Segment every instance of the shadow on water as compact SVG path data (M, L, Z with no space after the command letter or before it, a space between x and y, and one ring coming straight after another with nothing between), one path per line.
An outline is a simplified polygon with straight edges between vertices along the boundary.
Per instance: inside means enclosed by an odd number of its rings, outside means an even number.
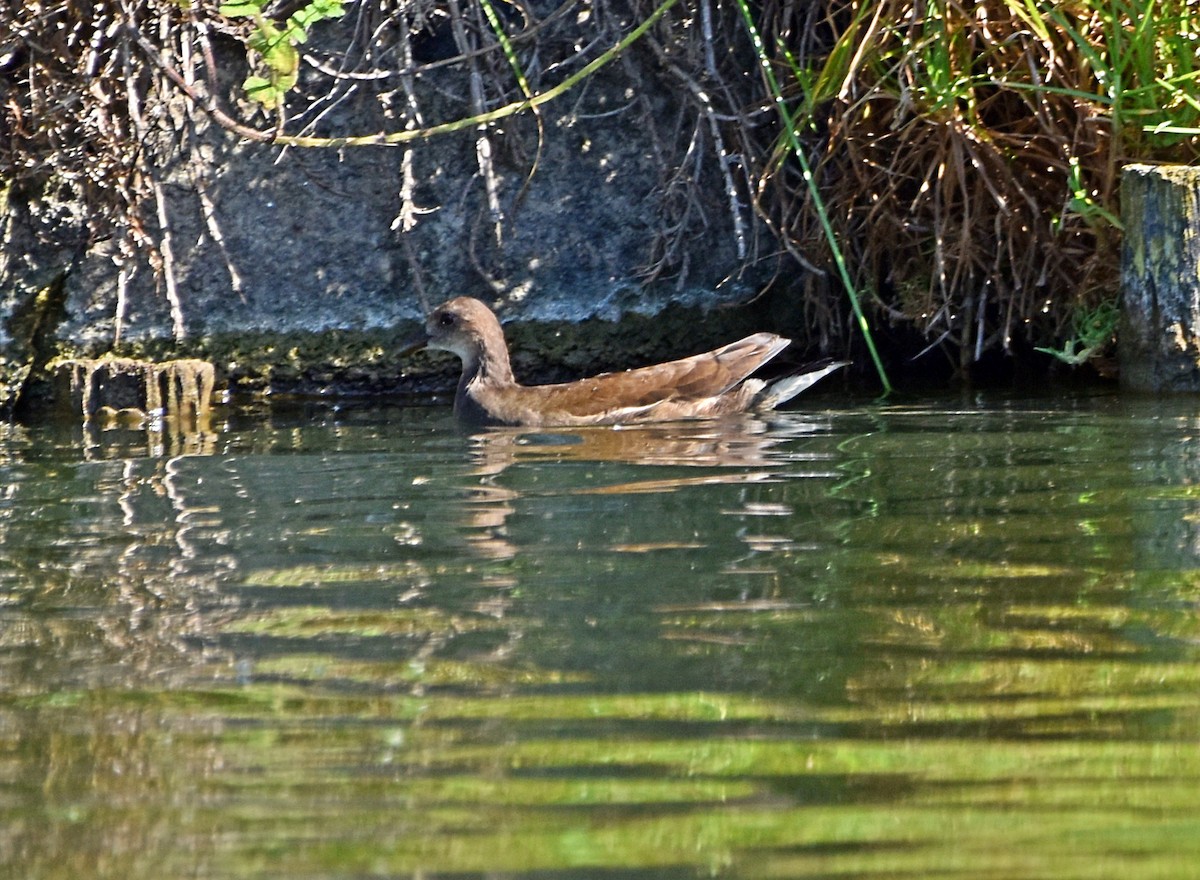
M1193 445L1200 419L1184 402L1096 399L923 403L621 430L460 432L440 408L230 409L196 442L176 443L118 429L91 435L0 425L0 867L18 877L444 876L478 877L1185 876L1200 855L1197 785L1200 467Z

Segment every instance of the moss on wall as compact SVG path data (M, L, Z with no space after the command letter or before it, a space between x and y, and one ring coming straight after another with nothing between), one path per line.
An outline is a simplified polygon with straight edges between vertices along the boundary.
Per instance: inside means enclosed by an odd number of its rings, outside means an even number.
M431 393L453 389L460 369L456 357L435 351L402 356L406 341L419 334L417 322L403 322L393 328L279 333L254 332L214 335L179 345L163 340L119 346L116 354L124 358L159 362L195 357L213 363L219 386L234 394L371 395ZM759 305L707 311L679 306L669 307L657 316L630 315L618 322L602 320L510 323L505 328L518 378L530 384L567 380L697 353L758 330L790 331L772 319L770 306ZM81 348L61 351L61 360L86 359L104 353ZM39 384L41 402L52 402L56 387L44 381Z

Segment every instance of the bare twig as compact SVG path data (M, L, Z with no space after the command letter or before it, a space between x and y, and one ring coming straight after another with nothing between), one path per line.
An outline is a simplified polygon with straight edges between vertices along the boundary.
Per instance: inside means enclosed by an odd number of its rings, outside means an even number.
M486 196L486 202L497 248L503 246L503 224L504 216L499 196L500 184L493 162L493 150L486 122L480 122L475 130L476 159ZM483 116L485 104L482 74L473 56L468 63L471 114L477 118ZM460 52L467 53L473 49L473 39L469 37L458 0L448 0L454 37Z
M143 149L143 169L146 175L153 198L158 226L154 249L170 309L174 337L178 342L186 336L184 316L177 285L171 228L165 192L151 150ZM142 100L137 87L137 77L134 71L130 52L126 49L122 53L128 113L138 142L145 147L153 136L142 111ZM124 10L127 21L133 21L133 11L126 0Z

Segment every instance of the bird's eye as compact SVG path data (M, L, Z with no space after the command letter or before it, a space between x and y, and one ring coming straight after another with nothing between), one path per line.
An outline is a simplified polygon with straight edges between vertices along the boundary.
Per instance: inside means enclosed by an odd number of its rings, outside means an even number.
M443 327L451 327L455 324L456 320L455 316L451 313L447 312L443 312L438 317L438 324Z

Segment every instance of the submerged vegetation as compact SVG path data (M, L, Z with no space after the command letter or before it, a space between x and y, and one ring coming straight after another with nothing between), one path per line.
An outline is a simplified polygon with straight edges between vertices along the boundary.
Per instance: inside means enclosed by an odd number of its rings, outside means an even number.
M719 212L744 266L785 256L776 284L788 283L814 332L831 347L846 347L857 328L887 383L870 328L911 327L921 354L941 349L964 372L986 355L1055 345L1076 357L1077 321L1114 301L1117 281L1119 173L1127 160L1192 162L1197 156L1200 5L1196 0L993 0L972 4L933 0L769 0L759 5L740 0L570 0L555 6L521 0L309 0L34 0L0 10L0 183L33 200L50 194L82 204L80 217L64 216L45 236L107 249L119 277L114 337L126 319L123 293L133 273L150 269L168 298L177 339L189 333L179 295L166 179L184 166L209 237L225 252L221 221L208 193L214 167L204 145L215 129L278 149L390 144L403 149L394 228L402 239L420 220L413 157L430 139L460 131L475 139L479 181L499 243L506 217L495 156L519 157L524 188L536 186L545 139L544 107L585 85L604 66L625 78L630 127L645 131L664 170L643 267L647 282L686 272L686 243ZM380 110L380 127L365 132L338 129L339 107L372 93ZM666 119L654 95L665 89L678 94L682 110ZM530 113L535 125L500 128L500 120ZM233 295L241 293L237 267L227 258Z

